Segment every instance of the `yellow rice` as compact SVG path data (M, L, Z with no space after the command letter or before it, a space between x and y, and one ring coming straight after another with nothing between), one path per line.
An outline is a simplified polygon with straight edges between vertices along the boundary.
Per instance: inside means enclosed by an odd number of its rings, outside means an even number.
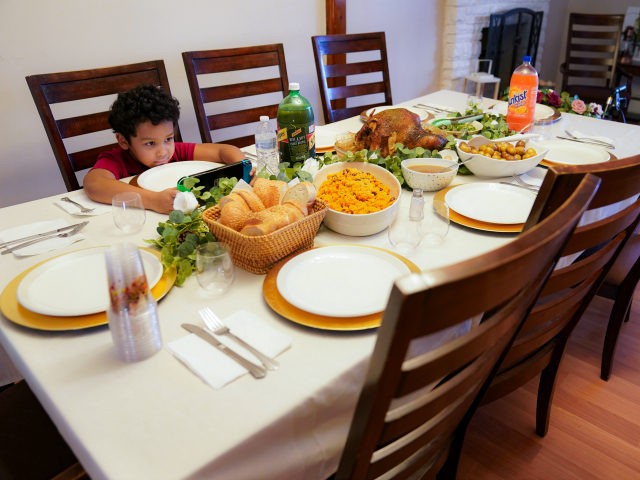
M347 168L337 173L328 175L326 180L322 183L316 195L327 204L329 208L341 212L351 214L365 214L377 212L391 205L396 200L391 194L390 188L378 180L373 174L352 168Z

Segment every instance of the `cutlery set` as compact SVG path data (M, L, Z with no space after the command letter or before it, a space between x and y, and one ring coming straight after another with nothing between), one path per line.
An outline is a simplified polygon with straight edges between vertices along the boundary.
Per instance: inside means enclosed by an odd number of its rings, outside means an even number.
M607 142L593 138L585 137L578 137L566 131L567 136L559 136L561 135L555 136L559 139L571 141L588 144L597 145L609 149L614 149L615 146Z
M189 323L182 323L182 328L196 335L210 344L245 368L246 368L253 377L257 379L264 378L268 370L276 370L279 366L278 362L264 354L242 339L233 334L229 328L220 320L210 308L206 307L199 310L199 314L206 326L205 328ZM262 365L258 365L238 353L227 345L218 340L217 335L227 335L240 345L247 349L261 361Z
M90 222L85 221L83 222L63 227L49 231L20 238L4 242L0 244L1 254L4 255L45 240L61 237L68 237L76 234Z

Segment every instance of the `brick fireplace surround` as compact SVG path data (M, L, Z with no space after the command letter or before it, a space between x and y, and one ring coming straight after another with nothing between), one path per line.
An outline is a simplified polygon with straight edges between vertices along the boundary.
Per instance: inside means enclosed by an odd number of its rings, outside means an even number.
M462 91L464 76L474 71L475 63L480 54L482 29L488 26L490 14L509 10L515 8L526 8L536 11L544 11L539 43L536 64L539 71L543 63L544 52L543 48L550 0L535 0L521 1L495 0L490 2L482 0L445 0L445 9L443 53L441 67L440 88ZM507 86L501 85L500 90Z

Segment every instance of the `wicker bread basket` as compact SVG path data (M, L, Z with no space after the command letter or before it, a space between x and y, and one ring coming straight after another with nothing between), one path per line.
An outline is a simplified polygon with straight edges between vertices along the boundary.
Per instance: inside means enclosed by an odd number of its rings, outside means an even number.
M312 248L314 244L314 239L327 211L327 207L324 202L316 200L311 213L302 219L267 235L251 236L245 235L219 223L220 210L218 206L211 207L203 212L202 217L215 237L220 241L229 245L234 264L239 267L256 274L264 274L277 262L290 254Z

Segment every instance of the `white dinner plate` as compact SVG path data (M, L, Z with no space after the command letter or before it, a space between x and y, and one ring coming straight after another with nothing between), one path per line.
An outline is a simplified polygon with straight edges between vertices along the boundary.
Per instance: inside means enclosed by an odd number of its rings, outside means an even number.
M535 109L534 118L535 122L551 118L556 114L556 110L549 106L537 103ZM487 111L494 113L498 113L506 116L507 112L507 102L500 102Z
M385 110L392 109L402 108L419 115L421 121L429 118L429 112L424 109L420 109L408 106L379 106L368 110L363 114L368 117L375 109L375 113L379 113Z
M213 162L192 160L194 161L190 161L172 162L154 167L145 171L138 176L137 181L138 186L148 190L157 191L161 191L172 187L176 187L178 180L183 177L222 166L222 164Z
M445 197L445 201L449 207L464 216L480 221L498 224L517 224L526 222L536 197L536 193L520 187L496 183L474 183L457 186L448 191Z
M337 136L339 135L339 133L319 127L317 127L315 131L315 143L317 149L326 149L333 148L335 144Z
M543 159L556 163L575 165L593 164L608 161L610 156L606 149L597 145L583 144L575 142L557 139L559 140L544 140L539 142L548 152Z
M104 251L106 247L97 247L77 251L54 258L50 261L44 263L27 274L20 283L17 290L18 302L24 307L36 313L53 316L71 316L86 315L106 311L109 305L108 284ZM163 269L160 260L150 252L139 250L150 289L158 282L162 275Z
M383 250L357 246L330 246L310 250L294 257L284 265L278 273L277 280L278 291L291 304L300 309L313 314L336 317L352 317L373 314L384 310L394 280L403 275L410 273L408 266L399 259Z

